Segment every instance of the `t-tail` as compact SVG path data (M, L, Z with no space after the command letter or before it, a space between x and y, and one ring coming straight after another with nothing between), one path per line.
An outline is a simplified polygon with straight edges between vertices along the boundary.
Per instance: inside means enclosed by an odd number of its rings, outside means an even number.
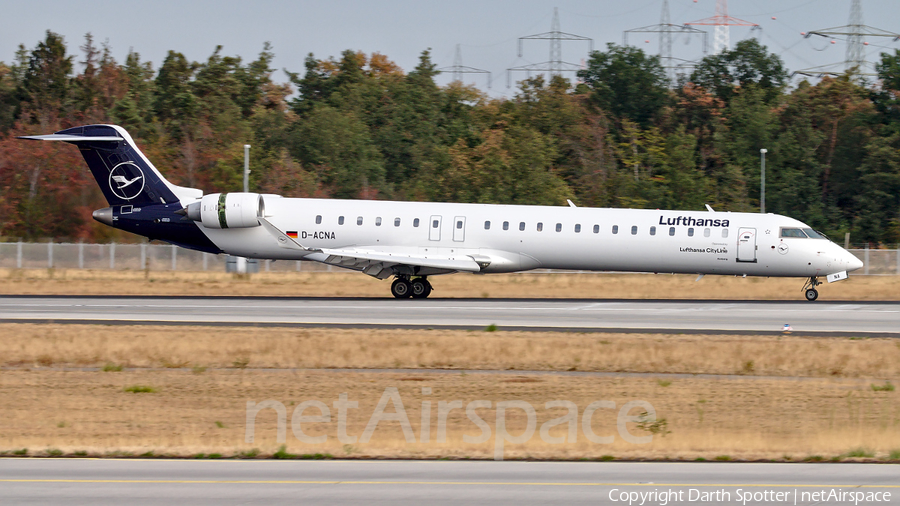
M184 208L202 197L204 193L198 189L181 187L168 182L138 148L130 135L124 128L114 125L88 125L71 128L47 135L23 136L18 138L45 141L59 141L73 144L78 147L110 207L95 211L93 215L95 219L105 224L154 239L159 239L188 248L217 253L221 251L198 228L192 220L184 218Z

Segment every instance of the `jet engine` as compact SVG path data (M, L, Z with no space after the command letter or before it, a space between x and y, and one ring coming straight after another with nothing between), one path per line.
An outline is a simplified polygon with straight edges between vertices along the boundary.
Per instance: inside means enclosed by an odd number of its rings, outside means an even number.
M203 196L201 200L188 205L186 209L188 218L201 222L204 227L219 229L256 227L260 225L258 218L265 216L265 205L262 195L254 193L217 193Z

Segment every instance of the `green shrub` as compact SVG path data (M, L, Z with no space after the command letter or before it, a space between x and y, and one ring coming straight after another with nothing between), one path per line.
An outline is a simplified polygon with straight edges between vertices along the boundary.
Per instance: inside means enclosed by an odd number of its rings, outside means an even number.
M892 392L895 390L895 386L888 380L884 385L878 385L872 384L871 386L872 390L877 392L881 391L888 392Z
M125 392L136 393L155 393L157 390L152 387L148 386L140 385L132 385L124 389Z

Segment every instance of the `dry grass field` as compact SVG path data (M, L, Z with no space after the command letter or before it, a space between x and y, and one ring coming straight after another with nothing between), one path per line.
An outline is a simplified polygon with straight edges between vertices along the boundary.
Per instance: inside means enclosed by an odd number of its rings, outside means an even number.
M199 456L273 455L278 450L276 413L268 408L257 415L253 443L246 443L246 403L276 400L286 408L286 452L293 454L328 454L336 457L493 458L496 430L496 402L523 400L535 408L536 432L522 444L506 443L504 458L598 459L603 458L636 459L781 460L899 459L900 444L900 396L895 392L874 392L867 381L827 378L797 381L749 378L576 377L526 374L518 375L480 373L414 374L311 371L229 370L196 372L185 370L133 370L120 372L0 371L0 453L38 455L142 455ZM331 406L344 392L359 408L347 410L346 435L361 436L380 398L388 387L396 387L415 441L407 443L399 421L381 421L368 441L343 442L338 439L337 410ZM665 424L643 428L629 422L626 429L636 437L654 435L650 444L636 444L626 441L616 427L618 410L635 399L650 402ZM566 415L566 408L545 408L546 401L567 400L578 406L576 438L557 445L540 438L540 427L549 419ZM474 411L486 422L490 437L482 443L465 442L462 435L477 436L482 432L461 409L453 409L446 418L446 440L439 443L437 402L460 400L463 407L476 400L491 401L490 407ZM297 405L308 400L323 401L331 410L331 422L298 424L307 436L327 436L320 444L302 443L291 429ZM582 415L586 406L597 400L613 401L616 409L598 409L590 421L593 433L614 438L610 444L589 442L585 436ZM505 424L509 435L520 435L527 429L524 410L508 409ZM429 442L422 442L422 411L429 413ZM566 424L549 429L549 437L566 435ZM319 409L311 408L302 415L319 416ZM396 406L388 402L385 413L394 413Z
M0 269L0 294L112 295L305 296L389 297L389 281L381 281L355 272L274 272L254 274L243 278L221 272L111 271L29 269ZM696 275L576 273L518 273L489 275L456 274L431 278L435 288L432 297L500 298L505 297L671 299L735 299L802 300L803 280L798 278L745 278L726 276L707 276L696 282ZM896 276L852 276L849 280L820 287L820 300L900 300Z
M891 388L900 381L900 345L889 339L803 338L795 336L689 336L401 330L274 329L3 324L0 335L0 454L75 455L274 455L278 450L276 414L270 408L257 415L254 443L245 443L246 403L272 399L286 406L286 454L328 454L335 457L492 458L495 446L497 401L524 401L535 407L535 434L522 444L505 444L505 458L738 459L802 460L807 459L900 459L900 393ZM407 442L398 421L381 421L369 441L340 442L334 403L343 392L359 406L348 411L347 434L360 437L386 388L397 387L416 442ZM628 443L617 429L617 409L637 399L651 403L657 412L657 425L626 423L629 434L654 437L649 444ZM458 400L462 406L477 400L491 401L491 407L474 410L487 424L491 437L480 443L465 442L462 435L477 436L481 431L460 408L446 416L446 441L438 442L438 403ZM546 401L571 401L578 409L576 439L555 445L539 435L542 423L567 414L564 408L545 408ZM302 443L292 432L293 409L312 399L331 407L331 421L301 424L307 436L327 435L324 444ZM615 409L599 409L591 420L594 434L614 437L612 444L591 443L583 433L583 408L599 400L615 402ZM508 409L506 420L509 435L522 434L528 423L523 410ZM422 442L422 410L429 412L429 442ZM400 368L420 371L355 371L351 368ZM549 429L549 437L566 434L566 424ZM676 376L667 373L706 373L720 376ZM385 413L394 413L396 407L389 402ZM302 415L319 415L312 407Z
M381 329L333 329L247 328L72 325L0 324L0 367L102 367L110 365L132 368L208 368L299 369L320 368L570 371L744 375L796 377L835 377L881 379L900 378L900 343L897 339L807 338L792 335L770 336L629 334Z

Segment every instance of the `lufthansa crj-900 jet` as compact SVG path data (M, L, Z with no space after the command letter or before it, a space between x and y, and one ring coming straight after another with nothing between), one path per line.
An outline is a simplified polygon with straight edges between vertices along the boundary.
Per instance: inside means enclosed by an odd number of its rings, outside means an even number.
M190 249L252 258L314 261L360 271L379 279L395 278L390 289L395 298L426 298L431 292L430 276L459 272L486 273L514 272L540 268L554 269L792 277L806 278L805 295L810 302L816 299L820 276L831 282L846 279L847 273L863 266L856 257L800 221L780 215L705 211L638 210L567 207L284 198L277 195L232 192L203 195L202 190L171 185L144 155L124 128L113 125L91 125L67 129L50 135L27 136L22 139L69 142L79 148L110 206L93 212L93 217L106 225Z

